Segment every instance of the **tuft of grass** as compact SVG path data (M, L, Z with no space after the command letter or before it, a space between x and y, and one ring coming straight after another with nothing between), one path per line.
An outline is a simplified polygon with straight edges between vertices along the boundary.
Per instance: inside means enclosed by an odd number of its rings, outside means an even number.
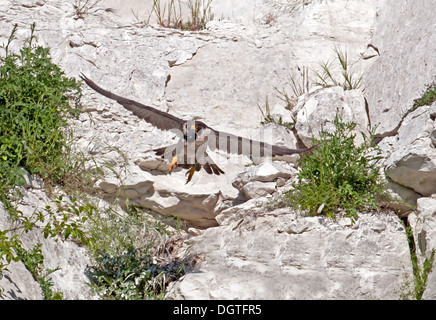
M75 11L76 17L74 18L79 19L83 19L84 15L85 15L98 4L102 0L92 0L94 1L88 0L75 0L73 7Z
M158 24L164 27L178 29L195 31L205 29L207 21L213 20L213 15L211 12L211 6L212 0L189 0L188 5L190 12L190 18L187 22L183 22L182 15L183 17L182 10L181 1L169 0L166 6L161 4L161 0L153 0L153 4L152 11L156 16Z
M289 205L305 210L309 210L309 215L325 214L330 217L334 217L337 210L342 209L346 211L346 216L353 218L357 216L357 210L367 208L375 208L377 199L382 193L384 189L380 179L379 169L377 165L381 158L375 155L377 147L372 144L372 139L364 136L364 143L358 147L354 145L355 133L353 133L356 123L344 123L341 116L337 114L333 123L335 127L335 132L328 132L322 129L320 133L320 146L310 155L303 155L300 161L301 170L298 175L298 183L294 184L293 189L285 195Z
M280 117L278 121L273 118L271 114L271 111L268 100L268 96L265 101L265 112L260 105L261 104L258 104L258 108L260 111L262 115L263 119L261 122L262 125L269 123L274 123L283 126L287 128L292 128L294 124L286 121ZM287 98L286 94L283 95Z
M295 97L298 97L309 92L310 86L310 81L308 69L306 66L301 67L303 68L297 67L297 69L299 73L297 76L293 75L291 77L291 87ZM300 79L295 79L298 77Z
M341 86L345 90L349 90L360 89L362 82L362 76L357 78L349 63L348 59L348 55L346 50L341 50L336 47L334 49L339 66L342 77L341 80L336 79L334 75L334 64L335 60L331 61L324 62L320 64L321 72L315 71L315 75L317 79L316 84L326 87L335 86Z

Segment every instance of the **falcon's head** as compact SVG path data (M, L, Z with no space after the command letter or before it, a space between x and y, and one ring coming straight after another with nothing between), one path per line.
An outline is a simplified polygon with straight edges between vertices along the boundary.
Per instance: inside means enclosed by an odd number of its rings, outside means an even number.
M183 125L183 133L185 141L189 142L193 142L197 140L197 139L202 141L206 139L204 137L203 135L204 131L208 128L207 125L200 121L196 121L192 120L193 121L186 121Z

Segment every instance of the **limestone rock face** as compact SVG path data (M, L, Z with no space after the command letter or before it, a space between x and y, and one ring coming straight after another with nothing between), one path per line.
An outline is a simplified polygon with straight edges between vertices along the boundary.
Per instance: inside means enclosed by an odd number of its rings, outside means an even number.
M202 235L192 239L191 251L204 255L204 260L195 272L187 274L180 283L175 284L171 291L170 296L177 299L370 299L374 298L397 299L397 295L411 269L411 261L404 226L397 216L391 213L361 214L354 225L347 217L332 221L324 217L305 217L283 209L267 212L252 201L251 207L246 204L223 211L217 218L221 223L220 227L207 229Z
M419 1L399 3L379 1L376 20L374 26L374 33L371 42L378 50L379 56L374 57L377 61L365 73L365 91L368 102L372 125L379 125L378 132L383 133L395 128L402 116L413 104L413 100L420 97L425 89L425 85L431 83L434 79L434 71L430 66L436 65L436 35L433 31L436 27L436 21L433 16L432 10L434 3L430 0L419 0Z
M234 3L223 0L214 0L211 9L215 16L224 19L209 21L206 31L192 32L163 28L156 25L156 17L151 13L152 1L129 0L121 3L110 0L89 7L79 16L71 4L42 2L11 8L6 15L2 15L0 36L6 40L13 21L26 26L30 17L36 16L38 43L50 47L53 58L69 76L77 76L81 72L106 89L183 118L203 120L216 129L293 148L298 144L294 132L274 133L269 141L260 123L263 119L258 107L268 99L271 106L284 104L273 88L282 90L298 66L310 66L318 63L321 58L329 59L333 54L334 45L346 45L350 56L358 57L358 52L366 47L375 13L375 0L366 0L358 6L342 0L330 5L318 0L290 14L283 8L274 8L271 3L259 0ZM168 175L167 164L152 157L152 149L173 144L177 138L173 133L161 131L138 119L121 106L84 87L83 106L90 113L82 115L78 121L73 120L77 150L94 158L89 162L110 167L114 174L108 171L104 181L97 183L107 199L119 194L136 204L163 214L184 217L195 226L209 226L214 224L214 218L238 193L231 183L251 160L258 164L261 160L216 153L211 155L227 174L217 177L210 177L203 171L196 174L190 184L186 186L182 170ZM246 194L253 196L263 195L273 191L272 185L257 193L255 184L245 187ZM291 124L290 112L274 106L273 115ZM352 19L352 24L338 14L346 3L348 11L341 14ZM26 30L21 28L19 40L24 39ZM190 210L190 203L197 203L194 210ZM119 176L123 176L124 182L116 182ZM283 160L295 162L295 157ZM307 42L310 35L316 37ZM182 1L184 11L187 3Z

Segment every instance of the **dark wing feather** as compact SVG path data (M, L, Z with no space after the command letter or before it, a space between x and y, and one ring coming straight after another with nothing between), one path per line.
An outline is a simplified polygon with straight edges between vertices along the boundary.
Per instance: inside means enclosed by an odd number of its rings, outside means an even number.
M211 150L219 149L228 153L234 153L240 155L264 157L265 156L279 156L297 154L308 153L317 147L319 145L315 145L309 148L299 149L292 149L278 146L242 137L221 131L215 130L208 126L205 126L215 134L215 139L207 139L210 141L214 141L215 143L208 142L208 145Z
M154 108L126 98L119 96L104 89L100 87L91 80L82 74L80 76L87 85L97 92L107 97L116 101L128 110L138 117L144 120L162 130L168 130L175 129L182 130L185 122L184 120L167 113Z
M197 152L197 163L201 165L205 170L208 174L214 174L218 175L226 173L220 168L214 162L207 153L205 148L203 153L199 152Z

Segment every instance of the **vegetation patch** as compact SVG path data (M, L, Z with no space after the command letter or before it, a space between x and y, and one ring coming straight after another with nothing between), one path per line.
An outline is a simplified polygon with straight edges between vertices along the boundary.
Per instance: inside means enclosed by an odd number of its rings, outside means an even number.
M80 89L74 78L67 78L57 65L52 63L49 53L49 49L34 45L35 37L35 23L31 27L31 34L25 45L18 54L9 52L9 46L14 39L17 26L14 27L6 45L2 47L6 56L0 58L0 193L4 199L5 190L24 183L23 175L26 169L30 174L36 174L55 183L60 181L69 168L69 145L70 133L67 128L67 118L72 115L77 116L80 110L70 107L70 101L77 101L80 97Z
M128 215L120 215L115 211L111 209L104 213L105 217L98 213L93 216L89 232L96 240L93 250L94 263L85 271L92 280L92 287L97 294L104 299L128 300L147 299L163 299L166 293L167 286L170 282L179 279L185 272L185 267L188 260L175 257L176 248L183 243L183 238L177 235L177 230L171 231L165 223L149 218L144 212L131 210Z
M289 205L305 210L307 209L311 215L324 214L333 218L338 209L346 210L348 217L357 217L357 210L367 208L375 208L377 200L385 188L381 182L378 164L381 159L377 154L377 146L372 143L372 134L369 138L363 135L364 141L359 147L354 145L355 135L354 131L356 124L352 122L344 123L341 116L337 114L333 122L336 131L330 132L322 129L320 133L320 146L310 155L303 155L300 161L300 171L298 175L298 183L293 184L293 189L285 195Z
M182 5L181 0L176 1L174 0L169 0L163 4L161 0L153 0L152 12L155 16L159 25L167 28L171 28L196 31L201 30L206 28L206 23L214 18L213 14L211 12L211 6L212 0L189 0L188 4L189 12L189 16L188 21L183 21Z
M315 72L317 80L316 84L326 87L333 86L339 86L346 90L360 89L362 81L362 76L357 77L350 64L348 59L348 55L346 50L342 50L336 47L335 46L334 50L337 60L327 61L321 64L321 72ZM338 79L334 76L335 65L335 61L338 63L340 71L342 78Z

